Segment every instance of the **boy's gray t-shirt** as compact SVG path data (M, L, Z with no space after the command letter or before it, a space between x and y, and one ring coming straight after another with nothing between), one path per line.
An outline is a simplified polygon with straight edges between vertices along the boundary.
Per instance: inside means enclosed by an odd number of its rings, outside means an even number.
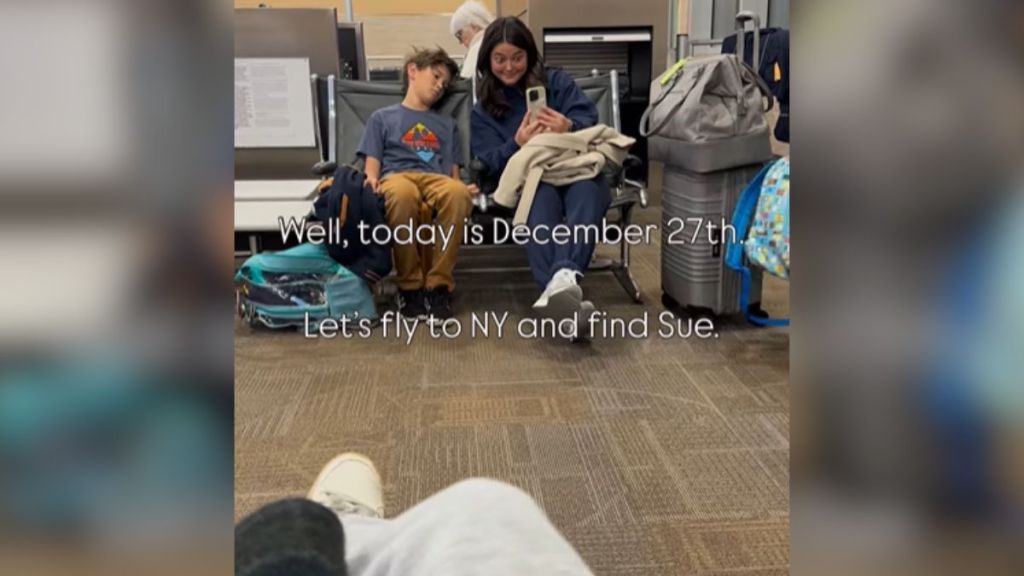
M422 172L437 173L451 176L453 164L463 165L455 119L430 111L418 111L396 104L375 111L368 120L357 154L378 158L381 163L381 178L391 173L402 172Z

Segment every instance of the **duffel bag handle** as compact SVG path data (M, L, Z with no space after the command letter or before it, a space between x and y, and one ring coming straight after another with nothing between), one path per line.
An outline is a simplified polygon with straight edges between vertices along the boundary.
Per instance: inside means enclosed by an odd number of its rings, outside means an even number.
M771 111L774 106L774 96L766 82L754 68L742 61L740 63L746 70L753 79L756 85L768 103L763 112Z
M656 127L652 129L650 127L650 115L654 110L667 96L673 89L683 75L683 71L680 71L673 79L671 84L663 89L655 100L645 110L640 120L639 130L641 137L646 137L658 134L672 118L672 117L685 102L689 96L698 85L700 85L705 73L707 66L702 66L698 71L690 87Z
M767 106L763 106L763 112L768 112L774 107L774 97L769 87L762 77L750 66L737 56L728 59L731 59L735 67L741 87L744 83L745 77L749 76L762 95L762 97L767 99ZM742 93L737 95L738 101L740 108L741 114L745 114L746 104Z

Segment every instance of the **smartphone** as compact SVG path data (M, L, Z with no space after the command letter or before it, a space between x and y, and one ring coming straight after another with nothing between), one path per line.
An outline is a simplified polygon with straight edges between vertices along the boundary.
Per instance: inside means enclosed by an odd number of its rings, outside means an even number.
M542 86L527 88L526 94L527 106L527 113L531 122L536 121L538 112L546 106L546 89Z

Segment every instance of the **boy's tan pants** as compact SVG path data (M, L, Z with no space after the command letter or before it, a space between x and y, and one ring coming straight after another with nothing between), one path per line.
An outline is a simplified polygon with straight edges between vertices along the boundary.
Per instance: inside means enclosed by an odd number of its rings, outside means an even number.
M403 290L430 289L445 285L451 292L455 286L453 275L457 255L463 236L464 221L471 214L472 202L470 193L465 183L441 174L431 173L402 172L388 175L380 184L385 201L387 222L394 231L398 225L408 226L411 220L414 232L419 225L432 223L432 216L435 225L443 227L446 235L452 230L447 249L443 249L440 234L436 234L437 241L432 245L393 243L393 254L399 288ZM404 240L406 232L398 237Z

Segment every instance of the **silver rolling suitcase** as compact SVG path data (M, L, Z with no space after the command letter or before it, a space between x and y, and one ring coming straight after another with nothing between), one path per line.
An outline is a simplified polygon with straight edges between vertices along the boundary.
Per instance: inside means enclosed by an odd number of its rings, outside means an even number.
M737 241L735 229L731 225L731 218L738 199L747 183L761 170L761 163L706 173L699 173L665 165L662 196L662 249L661 254L662 300L667 308L680 307L697 314L727 315L739 312L740 275L724 266L725 243ZM751 295L759 295L761 291L761 273L759 268L752 279Z
M694 68L681 72L691 76L682 80L683 87L663 88L658 80L653 83L648 128L653 124L656 128L650 131L649 148L652 159L665 162L662 198L662 244L661 261L663 304L670 309L681 309L695 315L726 315L739 313L740 276L724 264L725 242L740 241L731 225L732 215L741 192L772 156L769 129L761 100L762 94L772 97L756 72L747 69L739 57L729 55L693 60ZM737 50L742 55L745 24L750 19L754 24L755 56L759 33L758 17L751 12L741 12L737 17ZM761 274L757 272L751 288L752 311L760 313ZM728 98L722 90L735 94L733 100L741 110L728 110L720 103ZM728 136L729 122L736 122L736 137ZM708 122L706 133L701 133L704 120ZM655 108L660 96L663 103L660 110ZM671 89L675 91L671 96L664 93ZM710 87L709 79L719 85ZM668 130L661 129L674 122Z

